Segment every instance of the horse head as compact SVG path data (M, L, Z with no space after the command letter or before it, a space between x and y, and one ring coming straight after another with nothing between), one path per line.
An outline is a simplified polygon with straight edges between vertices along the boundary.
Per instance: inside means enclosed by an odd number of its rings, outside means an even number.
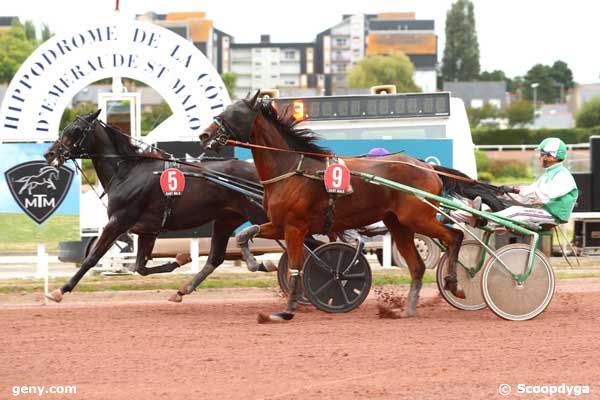
M101 110L95 112L79 116L65 128L58 138L50 147L44 155L44 157L48 163L57 166L63 165L66 160L76 158L89 151L89 139L94 125Z
M257 91L252 97L248 96L231 104L219 115L214 120L199 136L201 146L205 149L211 149L216 150L225 145L228 139L237 140L243 142L248 142L250 138L250 133L254 125L255 120L258 113L258 104L260 91Z

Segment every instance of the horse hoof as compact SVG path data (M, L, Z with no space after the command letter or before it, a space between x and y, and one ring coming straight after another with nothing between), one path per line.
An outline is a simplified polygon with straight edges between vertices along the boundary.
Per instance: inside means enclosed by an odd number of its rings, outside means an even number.
M168 299L168 301L174 302L177 303L181 303L183 298L180 294L176 292L177 293L172 294Z
M263 313L259 313L257 317L257 322L263 324L263 323L288 321L294 318L294 314L288 311L282 311L284 312L274 313L267 315Z
M176 262L180 265L178 266L182 266L192 261L190 254L188 254L178 253L176 256Z
M452 294L456 297L461 299L465 299L466 297L465 292L461 289L457 289L454 291L452 291Z
M63 298L63 294L61 290L60 289L56 289L50 293L45 295L46 298L57 303L61 302Z

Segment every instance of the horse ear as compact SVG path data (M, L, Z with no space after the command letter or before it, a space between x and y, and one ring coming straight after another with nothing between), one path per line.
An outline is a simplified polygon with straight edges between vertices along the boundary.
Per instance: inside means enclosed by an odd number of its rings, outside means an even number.
M260 90L257 90L253 97L250 99L249 103L252 108L254 108L256 105L258 98L260 94Z
M91 114L90 115L88 118L88 122L92 122L96 120L98 117L101 111L101 109L98 109L97 111Z

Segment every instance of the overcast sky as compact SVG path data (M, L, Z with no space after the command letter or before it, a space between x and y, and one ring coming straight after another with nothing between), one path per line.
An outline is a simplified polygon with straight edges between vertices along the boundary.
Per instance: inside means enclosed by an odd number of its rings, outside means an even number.
M550 64L559 59L565 61L573 71L575 80L580 83L600 83L600 48L597 43L600 36L600 0L474 0L482 70L502 69L511 77L522 75L536 63ZM161 13L173 11L205 11L214 22L215 27L234 36L237 42L258 42L260 34L270 34L273 42L308 42L314 40L317 33L330 27L340 21L342 14L414 11L418 19L434 19L439 42L438 57L441 62L445 41L444 34L445 16L454 0L347 0L343 1L325 0L235 0L120 0L120 12L134 15L150 11ZM0 14L7 16L17 16L24 20L31 19L37 24L48 23L52 31L59 35L112 16L116 0L1 0Z

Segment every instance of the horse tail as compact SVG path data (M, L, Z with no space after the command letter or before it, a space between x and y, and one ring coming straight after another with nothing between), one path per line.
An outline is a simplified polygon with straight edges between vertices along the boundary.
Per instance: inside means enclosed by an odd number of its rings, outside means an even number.
M495 212L507 208L510 204L509 202L498 198L504 194L496 186L483 182L473 180L465 174L457 170L437 165L433 165L434 170L448 174L467 179L468 181L441 174L439 175L442 181L442 196L449 196L458 195L472 200L477 197L481 197L482 201L486 204Z

